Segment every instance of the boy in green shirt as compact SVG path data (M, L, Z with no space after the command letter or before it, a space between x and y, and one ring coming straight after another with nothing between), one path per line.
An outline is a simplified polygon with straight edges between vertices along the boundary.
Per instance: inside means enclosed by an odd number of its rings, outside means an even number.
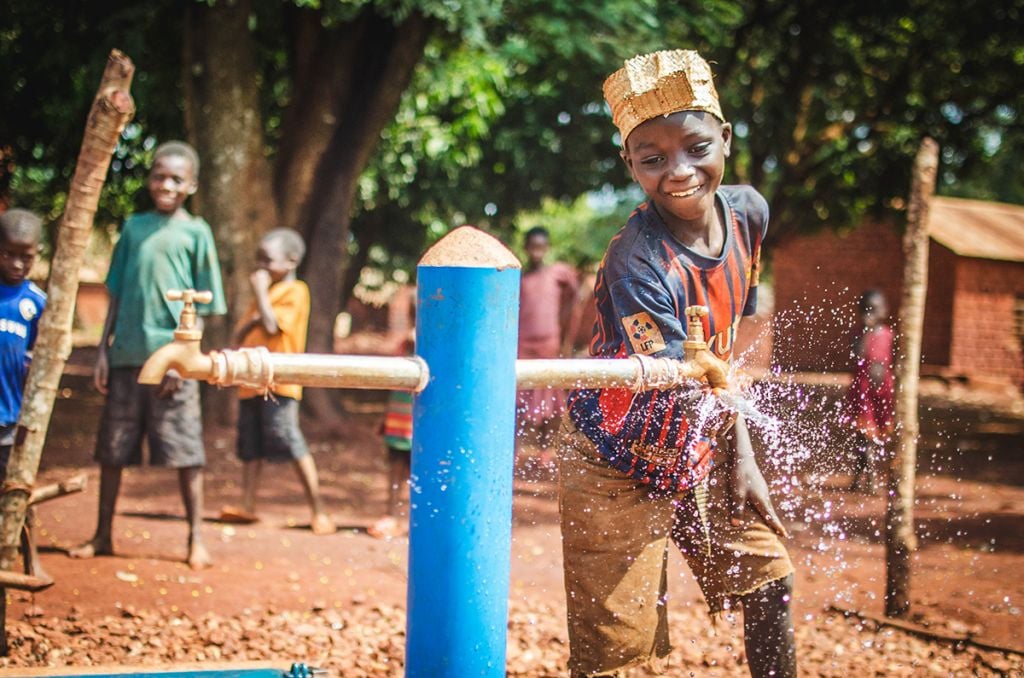
M94 457L101 466L98 522L93 539L69 551L70 557L83 558L113 554L112 523L124 466L141 464L143 437L148 441L150 465L178 468L180 488L189 527L187 563L196 570L208 566L211 560L200 534L205 459L198 382L185 380L171 369L158 387L137 384L138 371L152 353L172 340L183 303L166 301L165 292L171 289L210 290L213 294L212 303L196 305L199 315L223 314L226 309L214 239L208 223L185 210L184 203L196 190L200 159L192 147L182 142L168 142L157 147L147 185L155 210L130 216L115 247L107 280L110 302L94 373L96 388L107 396Z

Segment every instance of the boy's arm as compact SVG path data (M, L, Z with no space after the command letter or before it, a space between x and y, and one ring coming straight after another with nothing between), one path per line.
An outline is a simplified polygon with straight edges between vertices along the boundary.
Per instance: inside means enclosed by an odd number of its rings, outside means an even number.
M104 323L98 348L96 362L94 369L94 385L100 393L106 395L108 391L109 368L108 351L110 340L118 311L118 301L116 297L110 296L108 310Z
M727 437L728 446L732 452L731 485L732 502L730 520L735 525L742 524L744 511L749 503L775 532L784 537L788 537L788 533L776 513L770 497L768 486L756 462L750 437L744 418L740 414Z
M267 333L272 336L279 332L280 328L269 297L269 290L272 282L269 272L263 269L257 269L249 277L254 294L259 318L253 318L252 325L261 324Z

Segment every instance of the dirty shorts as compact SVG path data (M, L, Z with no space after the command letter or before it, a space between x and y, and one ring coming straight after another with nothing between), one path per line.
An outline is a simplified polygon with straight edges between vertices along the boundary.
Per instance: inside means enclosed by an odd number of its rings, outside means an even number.
M308 446L299 426L299 401L282 395L267 398L259 397L248 398L240 400L237 430L237 457L243 461L265 460L273 463L299 460L309 454Z
M169 398L158 398L159 386L137 384L139 368L111 368L108 379L108 393L102 415L94 459L103 466L121 467L142 464L142 439L148 441L150 465L177 468L205 466L205 452L202 437L201 411L198 382L191 380L183 381L180 389Z
M651 494L649 487L610 467L599 455L592 444L567 417L563 419L560 444L559 499L568 618L571 675L613 673L621 669L644 664L657 669L658 659L670 653L666 605L668 548L670 538L679 546L713 613L721 610L727 601L791 574L794 568L778 536L752 511L746 511L747 523L733 527L726 507L728 479L722 464L698 490L672 495Z

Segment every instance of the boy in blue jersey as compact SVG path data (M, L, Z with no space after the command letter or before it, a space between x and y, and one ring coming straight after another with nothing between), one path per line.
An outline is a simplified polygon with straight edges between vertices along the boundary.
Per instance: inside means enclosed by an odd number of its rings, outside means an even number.
M111 300L100 343L93 379L98 390L107 395L94 456L101 466L98 520L93 539L69 551L70 557L83 558L113 554L112 523L124 467L141 464L143 438L148 444L150 465L176 468L189 531L187 562L195 570L210 565L210 557L201 537L204 451L198 383L170 369L159 386L137 384L139 370L151 354L172 340L183 304L166 300L165 293L171 289L211 290L212 303L196 305L198 315L223 314L226 309L214 239L208 222L187 212L185 202L196 190L200 158L189 144L173 141L158 146L146 184L155 209L128 217L113 253L106 283Z
M38 254L41 232L41 219L33 213L22 209L11 209L0 215L0 477L5 477L21 409L24 388L32 351L37 336L38 322L46 302L46 294L27 277ZM28 548L29 569L32 574L45 580L53 581L42 567L29 532ZM33 517L31 507L26 515L26 524L31 525Z
M786 536L752 452L750 436L741 416L727 434L699 429L689 394L677 389L642 393L608 388L576 390L571 396L563 430L559 492L572 676L613 676L639 665L660 666L669 651L666 603L668 542L672 540L684 555L713 613L742 606L747 659L752 676L794 676L796 667L790 604L793 568L780 536ZM621 135L621 158L650 200L638 207L608 246L594 285L597 316L590 354L606 358L635 354L682 359L686 330L685 307L698 304L710 309L703 326L709 345L718 357L729 361L739 320L755 311L760 250L768 222L767 202L750 186L721 186L732 137L720 108L709 65L694 51L672 50L634 57L604 83L604 94Z

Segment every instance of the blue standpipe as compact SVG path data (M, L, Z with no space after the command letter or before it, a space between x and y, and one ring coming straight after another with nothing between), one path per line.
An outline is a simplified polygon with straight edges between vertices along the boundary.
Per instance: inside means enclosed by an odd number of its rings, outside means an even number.
M407 617L406 677L412 678L505 676L506 646L510 569L514 433L520 263L497 239L466 225L450 233L425 253L418 266L416 339L417 353L429 365L430 381L415 400L411 468L409 570Z

